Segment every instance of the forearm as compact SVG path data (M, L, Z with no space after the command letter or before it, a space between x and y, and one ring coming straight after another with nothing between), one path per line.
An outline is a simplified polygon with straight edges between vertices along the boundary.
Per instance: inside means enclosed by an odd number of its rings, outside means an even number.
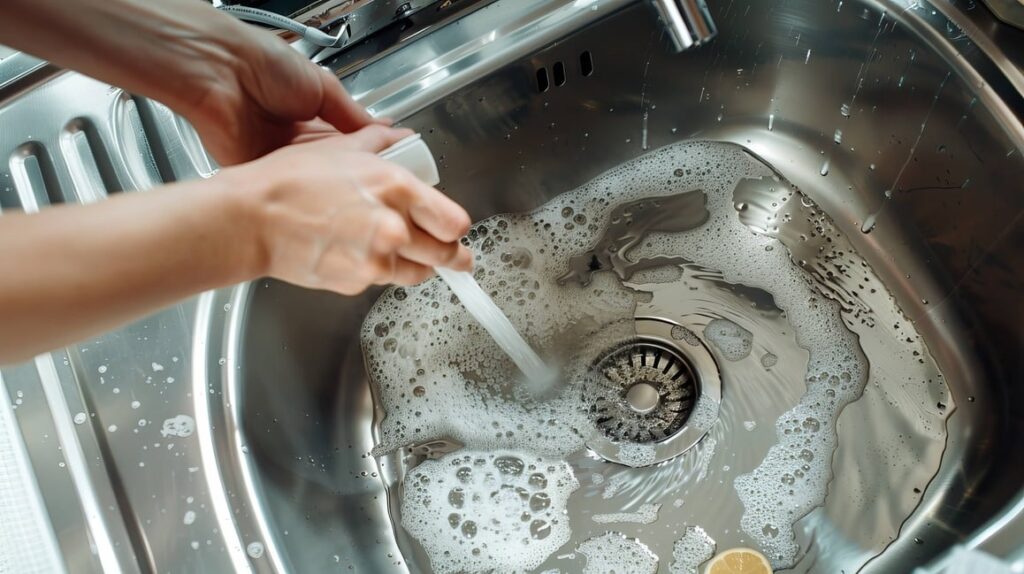
M255 239L253 212L237 197L251 191L240 186L252 185L228 170L209 180L177 184L149 192L126 194L89 206L56 206L35 214L4 214L0 219L0 288L0 363L25 359L36 353L55 348L110 329L197 292L246 280L260 272L261 258Z
M225 77L241 55L236 53L248 35L257 32L199 0L4 0L0 5L0 42L131 91L157 99L177 110L187 110L198 106L221 77Z

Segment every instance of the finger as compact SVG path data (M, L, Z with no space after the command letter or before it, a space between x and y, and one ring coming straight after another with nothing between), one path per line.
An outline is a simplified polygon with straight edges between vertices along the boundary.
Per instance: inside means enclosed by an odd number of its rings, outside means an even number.
M387 282L399 285L409 286L417 284L422 282L434 275L434 271L431 267L399 257L394 262L392 279Z
M391 256L410 244L412 237L411 231L404 217L394 211L387 209L377 210L378 215L375 227L371 231L371 237L368 248L371 261L375 258Z
M409 244L399 249L398 253L405 259L431 267L446 267L461 271L468 271L472 269L472 253L464 246L457 242L443 243L415 226L411 226L411 240Z
M471 222L469 215L461 206L437 190L428 186L424 186L426 197L421 201L411 206L409 213L415 223L442 241L453 242L457 241L468 232Z
M310 121L300 123L297 127L291 143L296 144L306 143L326 138L340 135L339 131L332 125L321 119L318 118Z
M320 109L317 115L344 133L352 132L376 122L366 109L355 101L342 85L339 79L331 72L324 68L320 68L320 76L322 84L322 96Z
M374 153L380 153L405 138L414 135L413 131L407 128L395 128L374 124L362 128L345 136L355 151L364 151Z
M423 183L404 168L393 166L396 170L391 173L392 178L379 197L384 203L399 212L406 215L419 227L440 241L446 243L456 241L468 232L471 222L468 213L458 204L436 189Z

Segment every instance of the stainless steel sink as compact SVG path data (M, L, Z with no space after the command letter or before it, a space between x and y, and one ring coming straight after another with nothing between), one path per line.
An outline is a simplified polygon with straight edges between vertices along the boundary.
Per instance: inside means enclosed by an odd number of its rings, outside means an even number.
M720 35L709 45L675 55L648 7L624 1L498 1L366 63L345 54L330 62L354 94L377 111L421 132L439 160L443 188L480 220L502 213L526 213L624 163L682 141L742 146L823 210L893 297L943 375L934 441L919 453L913 470L927 477L909 491L870 490L886 469L850 466L877 453L885 424L871 405L900 400L891 364L875 365L862 395L840 414L828 496L797 522L798 558L786 572L908 572L961 542L1015 558L1024 528L1016 519L1024 476L1020 462L1022 313L1015 297L1024 286L1024 197L1018 193L1024 170L1024 33L1000 27L980 4L906 1L730 1L711 5ZM264 280L205 295L115 334L2 373L8 390L28 395L16 413L24 428L87 411L91 423L73 426L85 469L68 479L43 456L53 448L37 444L32 461L52 475L40 477L42 492L74 491L68 505L87 509L89 496L99 496L98 513L63 513L58 541L76 570L116 563L128 571L432 571L426 552L398 521L403 479L413 465L454 446L440 443L375 458L382 409L366 377L361 324L382 290L347 298ZM42 132L25 126L0 137L16 180L0 198L3 207L32 206L24 198L83 200L81 176L112 192L208 171L191 131L158 106L126 98L84 78L65 74L0 99L0 124L7 129L23 101L93 89L104 128L48 142ZM671 571L671 542L720 513L717 498L673 496L662 505L662 523L586 527L621 532L658 550L660 572ZM633 509L649 492L621 501L594 496L574 502L571 518ZM93 169L65 171L66 149L109 149ZM595 474L612 476L620 465L585 456L574 460L581 483ZM78 523L102 532L114 549L104 561L72 528ZM542 566L576 572L582 564L573 539ZM719 549L759 540L736 524L719 538ZM715 470L716 496L728 496L737 472ZM856 327L863 348L886 339L871 327ZM706 441L664 465L694 465ZM63 389L71 413L51 412L54 389ZM697 488L700 476L681 472L671 476ZM723 410L735 380L721 380ZM722 450L707 457L718 467L727 462ZM51 159L23 165L43 148ZM134 148L143 145L152 162L140 161ZM54 178L18 176L52 169ZM53 132L72 134L61 121Z

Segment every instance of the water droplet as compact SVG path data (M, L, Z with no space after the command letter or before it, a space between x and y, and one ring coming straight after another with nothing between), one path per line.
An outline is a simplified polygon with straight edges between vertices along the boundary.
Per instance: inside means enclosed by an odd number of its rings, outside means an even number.
M264 547L262 543L257 541L249 544L246 549L248 555L253 558L257 559L263 556L264 552Z

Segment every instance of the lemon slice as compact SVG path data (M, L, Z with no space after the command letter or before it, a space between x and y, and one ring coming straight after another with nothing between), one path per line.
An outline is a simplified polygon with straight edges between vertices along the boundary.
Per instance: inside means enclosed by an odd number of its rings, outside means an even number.
M771 574L772 570L769 561L760 553L750 548L733 548L715 556L705 570L705 574Z

